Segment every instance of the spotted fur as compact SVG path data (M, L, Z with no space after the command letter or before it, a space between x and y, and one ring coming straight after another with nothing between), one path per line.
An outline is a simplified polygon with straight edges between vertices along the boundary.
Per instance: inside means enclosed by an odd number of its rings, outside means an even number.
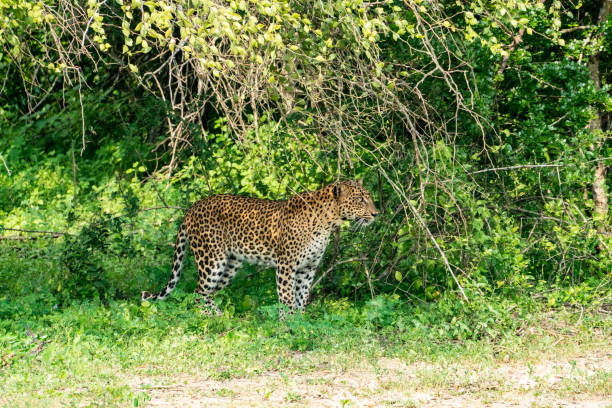
M171 277L165 287L156 296L143 290L142 301L164 299L175 288L181 273L187 241L190 245L195 258L199 277L196 293L200 294L207 313L219 311L213 299L214 293L222 289L232 280L243 261L276 267L277 292L281 303L289 308L290 312L304 310L316 269L323 255L331 232L345 220L353 220L362 225L370 224L378 213L373 203L370 193L358 181L333 183L316 191L297 194L284 201L274 201L234 195L216 195L199 200L187 212L177 234Z

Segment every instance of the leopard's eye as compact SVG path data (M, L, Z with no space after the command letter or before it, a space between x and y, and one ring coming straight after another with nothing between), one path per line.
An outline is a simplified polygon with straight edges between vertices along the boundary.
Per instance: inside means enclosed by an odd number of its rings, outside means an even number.
M363 197L361 197L361 202L362 204L366 204L367 203L365 198Z

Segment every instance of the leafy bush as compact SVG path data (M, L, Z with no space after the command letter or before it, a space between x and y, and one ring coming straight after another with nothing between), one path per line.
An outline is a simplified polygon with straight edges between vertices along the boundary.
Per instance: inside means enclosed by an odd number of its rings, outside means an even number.
M56 291L68 298L103 298L114 295L113 290L109 283L101 263L103 257L107 256L110 245L111 235L116 234L120 236L120 223L118 219L106 217L84 227L77 235L66 237L62 251L60 261L65 272L58 277ZM125 247L131 252L130 246Z
M7 282L17 292L34 285L42 292L61 293L63 298L135 298L142 286L155 287L166 279L174 235L183 209L204 195L229 192L276 199L341 178L364 178L380 210L380 220L362 232L343 228L325 254L322 270L333 269L317 288L318 295L363 300L379 294L436 302L462 287L477 304L479 296L558 293L553 302L599 300L611 291L592 282L609 282L612 260L608 218L596 214L592 193L593 171L612 156L609 134L611 19L598 20L599 7L593 2L567 7L559 2L526 6L526 2L383 3L374 5L342 1L305 7L301 2L232 2L209 9L206 1L180 6L152 0L138 13L138 2L86 2L66 9L64 1L43 5L20 0L8 0L0 6L0 36L0 221L4 227L69 233L56 243L41 244L42 259L30 260L33 269L46 268L36 284ZM227 310L243 312L274 297L267 292L236 300L220 295ZM367 321L374 326L390 326L388 297L369 305ZM2 265L32 274L10 250ZM595 81L586 62L600 59L600 77ZM217 18L211 26L200 27L209 10ZM591 128L596 114L602 119L599 131ZM181 285L193 285L193 272Z
M396 324L398 317L398 312L397 307L399 303L399 295L390 296L384 295L380 295L366 302L364 309L365 321L375 327L384 327L394 325Z

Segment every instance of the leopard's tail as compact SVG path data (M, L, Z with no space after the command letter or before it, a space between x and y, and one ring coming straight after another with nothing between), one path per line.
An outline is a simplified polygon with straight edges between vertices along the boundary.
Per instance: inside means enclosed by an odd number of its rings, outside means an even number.
M173 265L170 279L164 288L156 295L146 291L142 291L141 296L142 301L164 300L175 287L179 280L182 271L183 261L187 243L187 228L185 222L183 222L180 227L177 235L175 249L173 257Z

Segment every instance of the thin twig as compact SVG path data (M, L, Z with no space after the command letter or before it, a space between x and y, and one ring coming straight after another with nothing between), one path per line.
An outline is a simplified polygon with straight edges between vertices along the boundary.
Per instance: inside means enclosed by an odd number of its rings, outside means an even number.
M185 210L186 210L186 208L177 206L156 206L158 207L153 207L142 209L137 210L136 212L142 212L154 210L165 209Z
M511 170L529 168L536 168L559 167L563 167L563 164L536 164L534 165L519 165L504 167L494 168L490 168L476 171L468 173L468 175L472 175L486 172L499 171Z
M50 231L42 230L31 230L12 228L4 227L0 226L0 230L13 231L19 232L34 233L48 234L57 235L69 235L69 233L65 232Z
M444 251L442 250L437 241L425 223L425 222L416 209L404 193L389 177L385 172L383 175L395 190L404 199L406 204L409 208L425 232L428 237L433 243L436 248L440 254L445 265L450 274L457 285L464 299L469 302L469 300L466 295L462 287L453 271Z
M82 156L85 149L85 125L84 108L82 94L81 90L82 86L81 75L80 71L77 71L77 75L79 80L79 84L78 89L80 107L81 111L82 133L82 150L81 148L80 155Z
M512 43L511 43L507 53L503 58L502 62L498 71L498 75L502 75L507 67L509 61L510 53L514 51L519 44L521 43L525 32L525 28L524 26L519 29L519 31L516 36L514 36ZM544 0L538 0L539 5L540 4L544 3Z
M324 272L319 277L316 281L312 284L311 289L318 285L322 279L323 279L334 269L339 265L346 263L352 262L363 261L361 262L369 260L367 258L359 257L356 257L348 259L339 261L334 263Z
M87 37L87 33L96 15L94 12L93 14L89 20L88 21L83 33L81 44L82 47L85 47L85 41ZM107 0L103 0L98 7L99 8L106 3Z
M22 236L0 236L0 240L11 240L20 241L37 240L41 238L41 236L28 237ZM48 238L58 238L62 236L63 235L54 235L47 237Z
M77 168L74 151L75 143L73 139L72 142L71 151L73 170L73 206L77 205L76 204L77 198Z
M594 28L594 26L590 25L584 25L580 26L572 27L568 28L559 30L559 33L562 34L566 34L574 31L587 29Z
M9 176L11 176L11 171L7 165L7 164L2 154L0 152L0 160L2 161L5 168Z

